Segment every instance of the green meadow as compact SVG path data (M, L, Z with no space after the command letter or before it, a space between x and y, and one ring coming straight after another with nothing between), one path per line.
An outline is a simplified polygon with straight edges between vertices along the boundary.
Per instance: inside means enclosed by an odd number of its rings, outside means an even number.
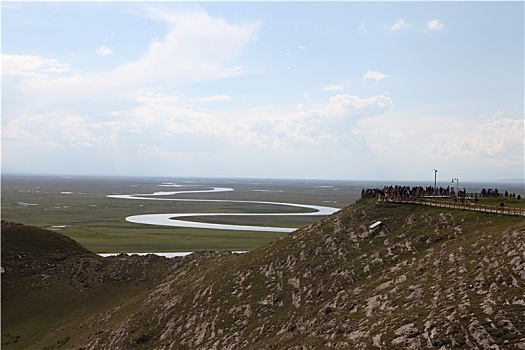
M263 216L255 214L266 213L309 213L311 209L265 203L219 202L223 200L291 203L343 208L355 202L360 196L361 189L383 186L375 182L311 180L237 179L160 178L116 177L49 176L2 175L2 219L58 231L72 238L89 249L97 253L142 252L184 252L202 250L230 250L237 251L252 250L280 237L283 233L172 227L131 223L124 219L129 216L146 214L215 213L233 214L222 216L194 216L180 219L200 222L238 225L298 228L319 220L321 216L305 215ZM151 194L157 192L208 190L212 187L234 188L233 191L207 193L182 193L161 197L178 201L111 198L107 195ZM525 207L525 199L503 198L507 206ZM500 198L480 198L480 204L499 205ZM507 187L512 191L523 192L521 187ZM476 184L473 190L480 190L483 184ZM506 186L500 185L500 193L504 192ZM239 216L232 215L238 213L255 215ZM220 200L210 202L193 200ZM171 187L175 183L180 187Z
M173 191L206 190L213 186L234 188L234 191L210 193L182 193L162 198L281 202L301 204L319 205L342 208L354 202L359 197L361 188L359 184L348 182L261 180L143 178L27 176L2 175L2 219L58 231L72 238L92 251L99 253L140 252L181 252L201 250L252 250L278 238L282 233L170 227L129 223L124 218L133 215L171 213L255 213L309 213L309 209L270 204L252 203L176 201L109 198L112 194L149 194L161 191ZM320 216L227 216L217 217L203 216L183 219L194 221L231 224L277 227L302 227L320 219ZM165 187L163 183L176 183L182 187Z

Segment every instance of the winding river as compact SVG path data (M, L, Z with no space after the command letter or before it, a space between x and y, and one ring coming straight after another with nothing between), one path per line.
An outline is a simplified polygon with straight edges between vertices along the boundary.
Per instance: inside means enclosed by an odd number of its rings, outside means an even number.
M157 225L192 228L201 228L227 230L257 231L274 232L293 232L298 228L277 227L238 225L226 224L206 223L176 219L199 216L199 217L206 216L280 216L327 216L341 209L331 207L312 205L277 202L258 201L209 199L189 199L167 198L165 197L179 194L198 193L209 193L233 191L233 188L217 187L211 187L210 189L202 190L172 191L162 191L149 194L119 195L108 195L107 197L111 198L141 200L158 200L188 202L216 202L245 203L266 204L288 206L310 209L313 212L281 213L179 213L136 215L126 217L126 221L134 223L153 225ZM182 185L170 184L163 184L159 186L170 187L182 187Z

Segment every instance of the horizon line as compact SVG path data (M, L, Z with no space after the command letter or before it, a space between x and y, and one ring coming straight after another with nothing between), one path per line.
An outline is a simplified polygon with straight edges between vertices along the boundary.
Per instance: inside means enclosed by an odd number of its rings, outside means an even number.
M139 175L109 174L68 173L25 172L21 171L0 171L0 176L45 176L68 177L96 177L100 178L104 177L109 178L176 178L181 179L185 178L200 179L221 179L226 180L231 179L237 180L241 179L246 180L281 180L320 181L331 181L374 182L428 182L433 184L434 180L411 179L362 179L340 178L319 178L297 177L262 177L240 176L219 176L176 175L159 174ZM474 183L490 182L501 183L506 183L523 184L525 188L525 178L511 178L507 179L466 179L459 182ZM440 184L448 183L449 181L438 180L437 183Z

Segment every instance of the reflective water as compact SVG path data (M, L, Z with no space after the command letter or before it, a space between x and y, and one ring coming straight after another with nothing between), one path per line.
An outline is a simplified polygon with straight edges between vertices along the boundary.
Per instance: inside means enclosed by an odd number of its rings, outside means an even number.
M142 224L194 228L199 228L229 230L257 231L272 232L293 232L296 228L241 225L207 223L184 220L177 220L177 218L185 218L199 216L271 216L298 216L302 215L315 216L327 216L341 209L332 207L291 203L258 201L225 200L201 199L188 199L166 198L166 196L170 196L178 194L220 192L233 191L233 188L213 187L205 190L197 190L161 192L157 192L150 194L122 195L109 195L110 198L129 199L152 200L183 201L206 202L254 203L255 204L266 204L297 207L302 208L311 209L311 212L283 213L183 213L154 214L136 215L127 217L125 221Z

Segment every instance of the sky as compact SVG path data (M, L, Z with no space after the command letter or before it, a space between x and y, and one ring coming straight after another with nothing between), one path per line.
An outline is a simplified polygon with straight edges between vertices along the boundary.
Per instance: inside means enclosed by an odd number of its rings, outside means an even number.
M376 180L405 180L450 182L452 178L469 181L524 179L524 2L100 2L35 2L1 1L2 76L1 161L2 173L25 173L144 176Z

